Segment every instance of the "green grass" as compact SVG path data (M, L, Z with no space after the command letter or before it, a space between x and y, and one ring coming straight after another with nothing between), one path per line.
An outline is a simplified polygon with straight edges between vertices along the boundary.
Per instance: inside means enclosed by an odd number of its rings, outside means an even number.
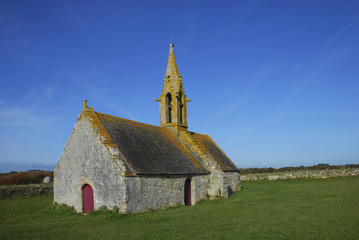
M55 210L52 206L52 196L20 197L0 201L0 239L359 239L359 177L348 177L346 178L318 179L303 179L276 181L242 182L242 190L234 194L228 199L221 199L210 201L204 201L192 207L179 207L140 214L126 215L120 215L109 212L104 213L95 212L85 216L71 212L68 208L59 206Z

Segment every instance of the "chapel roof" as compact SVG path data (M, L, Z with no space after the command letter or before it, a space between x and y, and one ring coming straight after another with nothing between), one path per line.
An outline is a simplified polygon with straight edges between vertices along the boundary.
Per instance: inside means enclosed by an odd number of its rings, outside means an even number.
M190 151L171 133L169 129L125 119L101 113L95 112L112 141L121 153L135 174L143 174L156 175L160 174L167 175L176 174L174 175L191 174L197 175L200 174L207 174L210 172L204 168Z
M239 169L230 159L224 152L212 139L209 135L206 135L193 132L189 132L192 138L196 140L202 147L205 151L206 152L210 154L212 158L216 161L222 171L226 172L228 171L232 171L239 172Z

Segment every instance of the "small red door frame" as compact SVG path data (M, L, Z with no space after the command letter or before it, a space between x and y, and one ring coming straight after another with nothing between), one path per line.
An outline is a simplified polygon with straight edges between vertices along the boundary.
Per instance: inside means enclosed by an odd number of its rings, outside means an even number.
M83 213L88 213L94 210L94 199L93 190L91 186L87 184L83 186L82 191L83 209Z
M193 205L191 203L191 178L187 178L185 182L184 193L184 201L185 205L189 206Z

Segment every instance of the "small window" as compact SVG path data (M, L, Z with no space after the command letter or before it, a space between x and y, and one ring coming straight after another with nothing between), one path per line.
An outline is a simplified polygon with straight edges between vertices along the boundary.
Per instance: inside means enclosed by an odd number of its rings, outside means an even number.
M179 104L179 123L182 124L183 124L183 110L182 97L182 93L179 93L178 102L179 102L178 106Z
M172 121L172 98L170 93L167 93L166 98L166 103L167 116L166 117L167 123L171 123Z

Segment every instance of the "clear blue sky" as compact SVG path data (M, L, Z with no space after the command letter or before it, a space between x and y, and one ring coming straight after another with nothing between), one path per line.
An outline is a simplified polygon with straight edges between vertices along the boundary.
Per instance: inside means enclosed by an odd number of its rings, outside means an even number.
M52 170L56 165L83 105L83 100L88 99L89 106L100 112L159 126L159 104L153 100L160 96L165 72L169 49L170 35L174 36L175 54L179 70L182 75L186 94L193 101L188 104L189 130L210 135L239 167L273 167L311 165L321 163L338 164L359 163L359 2L347 0L239 1L59 1L25 1L1 0L0 8L0 172L39 168Z

